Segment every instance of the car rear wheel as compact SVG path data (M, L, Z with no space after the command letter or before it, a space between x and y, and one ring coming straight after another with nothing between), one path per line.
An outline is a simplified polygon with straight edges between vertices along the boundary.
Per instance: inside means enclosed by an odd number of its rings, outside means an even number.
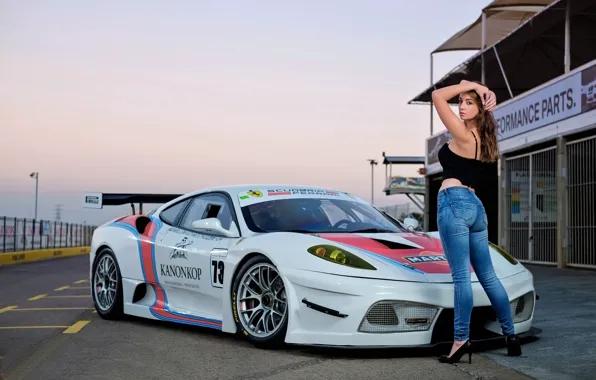
M103 319L120 319L123 315L123 300L122 283L120 269L114 254L109 248L104 248L97 255L93 266L92 285L92 293L94 305L97 312Z
M265 256L256 256L247 261L242 267L235 279L232 289L232 304L234 319L238 329L251 343L260 348L275 348L283 345L287 329L288 317L288 305L284 283L276 267Z

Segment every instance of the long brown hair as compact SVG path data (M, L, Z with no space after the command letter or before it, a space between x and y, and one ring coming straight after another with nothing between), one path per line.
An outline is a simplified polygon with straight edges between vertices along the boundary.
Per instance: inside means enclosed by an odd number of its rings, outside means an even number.
M474 121L477 127L481 139L480 154L480 159L484 162L493 162L497 160L499 155L497 139L497 123L492 113L485 110L479 95L475 90L468 93L472 98L478 107L479 112ZM475 82L482 85L484 85L481 82Z

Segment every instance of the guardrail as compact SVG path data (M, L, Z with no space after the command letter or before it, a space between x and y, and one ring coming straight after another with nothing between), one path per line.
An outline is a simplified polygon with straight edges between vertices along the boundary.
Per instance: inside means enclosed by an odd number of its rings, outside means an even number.
M51 221L12 217L0 216L0 254L35 250L65 248L85 247L90 245L93 232L96 226L81 224L69 223L58 221Z

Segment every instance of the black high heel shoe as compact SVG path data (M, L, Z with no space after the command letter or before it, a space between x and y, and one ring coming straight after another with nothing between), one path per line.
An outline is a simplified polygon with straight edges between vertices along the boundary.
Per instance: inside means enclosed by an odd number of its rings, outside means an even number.
M508 353L508 356L521 356L522 352L521 348L521 344L518 336L514 334L506 336L506 340Z
M471 365L472 350L472 346L470 341L468 340L456 351L451 356L443 355L438 358L439 362L443 363L447 363L451 364L459 362L462 357L467 352L469 357L469 362Z

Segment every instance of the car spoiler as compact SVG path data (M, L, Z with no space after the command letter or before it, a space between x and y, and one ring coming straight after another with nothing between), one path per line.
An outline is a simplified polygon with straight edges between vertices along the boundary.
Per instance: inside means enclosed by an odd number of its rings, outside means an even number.
M139 213L143 213L143 203L156 204L162 204L177 198L184 194L159 194L137 193L112 193L90 192L85 192L83 208L101 209L105 206L115 206L127 204L131 204L133 216L135 213L135 208L134 203L139 203Z

